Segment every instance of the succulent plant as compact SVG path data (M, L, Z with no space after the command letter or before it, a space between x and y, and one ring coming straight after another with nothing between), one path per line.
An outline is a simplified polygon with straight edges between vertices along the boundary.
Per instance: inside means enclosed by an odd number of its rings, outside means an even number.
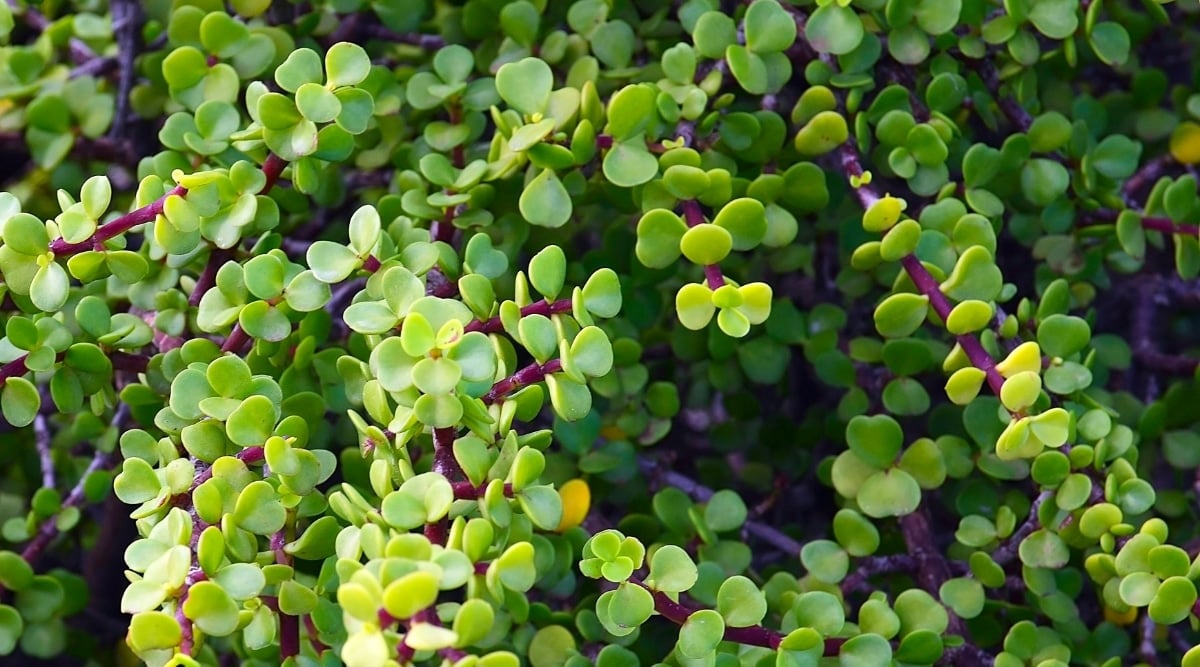
M1200 302L1200 75L1196 0L684 0L514 0L26 2L0 4L0 433L0 656L23 665L589 667L778 665L1200 666L1196 481L1200 463L1195 309Z

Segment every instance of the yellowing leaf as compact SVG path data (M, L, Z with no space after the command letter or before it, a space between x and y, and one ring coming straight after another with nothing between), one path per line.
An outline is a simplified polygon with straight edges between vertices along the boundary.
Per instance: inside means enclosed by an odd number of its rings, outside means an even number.
M563 513L562 518L556 530L560 533L580 525L586 517L590 507L590 488L585 480L577 478L568 481L560 487L558 491L562 501Z

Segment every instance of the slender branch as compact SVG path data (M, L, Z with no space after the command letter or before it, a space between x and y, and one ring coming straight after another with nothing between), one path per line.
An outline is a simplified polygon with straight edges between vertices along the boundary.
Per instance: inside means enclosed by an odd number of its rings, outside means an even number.
M35 443L39 456L42 475L42 487L54 490L56 486L51 434L48 427L47 419L44 413L39 412L35 418L33 424L35 436Z
M136 74L135 69L135 58L141 51L141 28L143 17L141 3L134 0L111 0L112 26L118 47L117 61L119 68L118 86L115 112L109 133L109 137L118 138L126 135L130 114L130 96Z
M875 556L862 559L852 573L841 582L842 592L864 591L868 589L868 578L883 574L891 574L899 572L910 572L916 570L918 566L917 559L909 554L891 554L893 555Z
M378 24L370 24L361 28L366 38L375 39L409 45L431 50L440 49L446 45L446 40L439 35L412 33L398 33Z
M448 279L443 272L436 267L429 270L426 274L426 294L443 298L449 298L458 294L458 287L456 283ZM499 321L499 318L495 318L497 327L496 331L502 330L502 325ZM473 321L468 327L475 323ZM490 325L491 320L487 321Z
M931 531L927 509L920 507L914 512L900 517L899 522L907 548L917 564L917 579L921 587L932 595L937 596L941 587L951 576L949 566L946 560L938 550ZM966 637L966 629L961 619L948 609L949 620L948 632Z
M563 299L553 302L549 302L544 300L536 302L521 308L520 316L524 317L537 314L547 316L571 311L573 306L571 299ZM467 324L464 328L464 332L470 332L477 331L485 333L497 333L504 330L502 319L497 316L485 321L475 320Z
M502 400L512 393L524 386L542 381L547 376L562 370L561 360L555 359L543 364L533 363L518 371L514 374L496 383L482 399L485 404L489 405L494 404Z
M232 352L236 353L240 352L251 339L238 322L233 328L221 347L221 352Z
M1033 501L1027 518L1002 545L991 554L992 558L999 566L1004 566L1015 558L1018 552L1020 543L1041 525L1038 517L1040 506L1054 495L1052 491L1043 491Z
M662 468L659 463L645 457L639 457L638 464L643 473L659 483L680 489L698 502L707 502L714 494L713 490L680 473ZM776 529L758 521L748 520L743 527L746 533L764 541L793 557L797 557L804 545Z
M232 249L214 249L210 254L204 270L198 278L192 292L189 296L188 302L189 306L198 306L204 295L215 283L216 275L220 268L234 256Z
M86 160L95 159L118 163L129 166L135 165L137 161L136 153L131 142L122 138L108 137L90 138L78 135L74 140L70 154L76 158ZM0 150L22 153L28 152L28 144L24 135L19 132L0 132Z
M120 458L119 448L115 448L111 451L95 451L92 460L68 495L62 503L60 512L68 508L81 506L85 499L85 483L93 473L112 468ZM37 532L21 553L22 559L31 566L35 565L46 549L60 533L57 516L46 518L40 525ZM119 433L124 430L131 417L130 408L125 404L120 404L113 419L113 425ZM0 584L0 595L5 590L3 584Z
M938 283L915 255L911 254L901 258L901 263L919 291L928 298L932 307L942 321L946 322L952 309ZM956 335L956 339L973 365L986 373L988 383L995 394L999 395L1004 379L996 368L995 362L976 337L970 334Z

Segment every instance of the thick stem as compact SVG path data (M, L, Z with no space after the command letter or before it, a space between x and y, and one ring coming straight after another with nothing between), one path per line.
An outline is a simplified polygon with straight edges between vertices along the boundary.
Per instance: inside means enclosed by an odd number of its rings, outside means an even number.
M266 180L264 185L259 194L264 195L270 192L278 180L288 163L284 160L275 154L269 154L262 167L262 171L266 176Z
M226 339L221 348L222 352L232 352L236 353L240 352L251 339L239 323L235 324L230 334Z
M280 635L279 636L281 659L285 660L289 658L298 656L300 652L299 629L300 617L287 614L279 610L278 617ZM294 531L295 514L290 512L284 527L271 536L271 548L274 553L276 564L292 566L292 557L285 552L284 547L290 540Z
M215 249L210 254L204 270L199 277L192 292L189 296L188 302L190 306L198 306L205 293L214 285L217 273L222 266L234 257L233 250Z
M929 523L927 509L919 508L914 512L900 517L899 522L907 548L915 561L917 568L917 579L920 586L927 592L936 597L939 593L941 587L951 576L948 563L937 549ZM962 620L948 610L949 620L948 633L965 636L966 632Z
M509 394L524 386L544 380L546 376L563 370L560 359L553 359L544 364L533 363L510 376L496 383L482 399L485 404L490 405L501 401Z
M457 429L453 427L435 428L433 432L434 450L433 472L441 475L449 481L453 483L464 475L460 466L454 454L453 447L457 433ZM426 524L424 534L432 543L444 545L447 541L449 524L448 519L444 518L438 522Z
M548 302L544 300L536 302L521 308L521 317L537 314L547 316L558 313L571 312L573 305L570 298L552 302ZM485 321L475 320L467 324L464 328L464 332L477 331L485 333L498 333L504 329L501 317L497 316Z
M947 320L951 311L951 306L942 292L938 283L915 255L910 254L901 259L901 263L920 293L928 297L931 306L943 322ZM973 365L986 373L988 383L995 394L999 395L1004 379L996 368L995 362L976 337L969 334L955 336L958 342Z
M455 498L465 500L476 500L483 497L486 490L486 485L480 486L476 486L469 481L454 482L452 486ZM514 494L514 490L511 482L504 484L504 492L505 496L511 498Z

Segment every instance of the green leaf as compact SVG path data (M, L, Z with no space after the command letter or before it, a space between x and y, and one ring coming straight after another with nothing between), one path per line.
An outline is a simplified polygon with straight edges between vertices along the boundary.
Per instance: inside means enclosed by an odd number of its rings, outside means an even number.
M637 225L637 242L635 251L639 261L644 265L651 268L663 268L675 263L681 254L680 243L683 237L688 231L688 227L678 215L668 209L653 209L642 216Z
M554 82L552 71L545 61L538 58L529 57L516 62L505 63L496 72L496 90L509 106L524 114L533 114L542 112L547 105Z
M519 207L523 217L533 225L555 228L563 225L570 219L572 211L572 199L555 172L549 169L544 169L524 189L519 199Z
M846 437L849 448L863 461L878 468L887 468L893 464L903 445L903 432L898 422L888 415L860 416L852 418L846 428Z
M747 10L744 19L746 46L752 51L758 53L784 51L792 45L797 35L796 22L780 5L777 0L755 0Z
M6 421L14 427L24 427L32 423L36 417L41 407L41 400L40 395L35 385L23 377L10 377L5 379L3 388L0 392L0 408Z
M729 627L746 627L757 625L763 618L768 610L765 596L751 580L743 576L738 575L729 578L722 583L717 594L717 610Z
M733 245L733 238L729 231L713 224L700 224L687 230L680 241L680 249L682 253L688 260L700 265L714 265L720 263L728 254L731 250Z
M924 295L905 293L897 293L889 296L875 308L874 321L877 329L881 335L890 338L902 338L910 335L917 330L926 319L929 306L929 298Z
M1054 569L1060 568L1067 563L1070 557L1070 551L1068 547L1058 535L1044 529L1040 529L1033 532L1020 543L1019 554L1022 562L1029 567L1038 567Z
M325 56L325 68L328 75L328 84L336 87L357 85L367 78L370 71L370 60L365 50L357 44L346 42L340 42L330 47Z
M1121 24L1111 21L1103 21L1095 24L1088 35L1088 41L1094 51L1101 61L1110 66L1123 65L1129 57L1131 44L1129 34Z
M853 9L836 2L831 2L814 11L805 25L805 36L810 45L819 52L840 55L848 54L860 45L864 36L863 24Z
M1043 0L1035 3L1031 3L1028 18L1043 35L1052 39L1065 39L1073 34L1078 26L1078 14L1079 0Z
M915 479L906 472L894 469L875 473L864 481L859 489L856 500L863 513L873 518L881 518L893 516L903 516L915 511L921 500L921 489Z
M616 143L603 157L602 168L605 177L615 186L630 188L646 183L657 175L659 166L658 161L646 148L645 144L640 138Z
M655 550L650 560L650 574L646 584L656 590L668 593L680 593L691 589L695 584L698 578L698 569L689 555L680 547L673 545L665 545Z
M238 607L222 587L211 581L201 581L192 585L183 604L184 614L193 621L198 629L207 634L216 637L231 635L239 625Z

